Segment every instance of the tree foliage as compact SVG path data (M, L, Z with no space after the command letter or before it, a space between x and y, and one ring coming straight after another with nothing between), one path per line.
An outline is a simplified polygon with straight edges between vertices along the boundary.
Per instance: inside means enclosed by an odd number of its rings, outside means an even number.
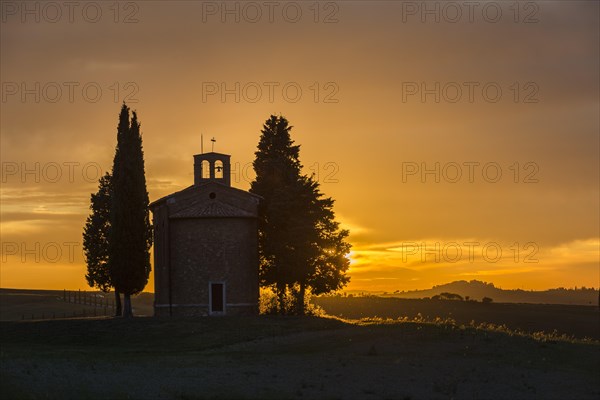
M350 246L346 239L350 232L340 229L333 210L334 200L326 197L320 192L319 183L312 177L302 175L302 166L299 159L300 145L295 145L289 133L292 128L283 116L272 116L264 123L253 166L256 173L256 179L252 182L250 191L263 197L260 208L259 232L260 277L262 286L273 286L279 299L279 313L290 312L284 305L286 293L290 290L297 299L294 312L303 314L305 306L304 298L307 290L315 294L327 293L344 287L350 279L346 274L350 262L346 257L350 250Z
M111 280L116 290L124 295L124 317L132 316L130 296L141 292L147 284L150 271L150 255L149 251L152 243L152 228L150 224L148 207L149 200L146 188L141 131L135 110L132 114L131 123L129 119L129 108L123 104L119 118L117 133L117 143L112 172L110 203L109 262Z
M452 300L463 301L463 297L455 293L443 292L438 295L435 295L431 297L431 299L436 300Z
M86 279L90 287L97 287L102 291L107 292L114 286L111 279L109 263L109 242L110 222L111 190L110 185L112 176L108 172L99 179L98 192L91 195L91 199L90 206L91 212L86 221L83 234L83 245L87 268ZM119 292L115 289L115 316L121 316L122 312L121 298Z
M109 259L108 254L108 237L110 225L110 184L111 176L109 172L100 178L97 193L91 195L90 208L91 212L86 221L83 233L83 248L87 266L87 272L85 277L90 287L96 287L104 292L108 292L112 287L108 264Z

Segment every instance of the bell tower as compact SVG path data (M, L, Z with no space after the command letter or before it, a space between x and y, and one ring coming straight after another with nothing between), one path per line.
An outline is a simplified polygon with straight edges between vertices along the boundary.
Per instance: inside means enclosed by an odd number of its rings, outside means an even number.
M227 186L231 186L230 181L231 168L230 165L230 155L212 152L194 155L194 185L197 186L209 182L216 182Z

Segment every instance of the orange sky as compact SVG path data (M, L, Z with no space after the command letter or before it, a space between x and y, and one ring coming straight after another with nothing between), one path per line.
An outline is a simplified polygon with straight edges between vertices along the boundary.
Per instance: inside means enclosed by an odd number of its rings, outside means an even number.
M338 217L350 229L353 246L350 289L394 291L424 288L458 279L480 279L505 288L543 289L552 287L599 286L600 231L599 200L599 7L597 2L554 1L521 3L517 10L508 2L481 2L471 11L459 2L321 2L273 2L271 10L261 2L152 2L94 3L78 2L74 9L37 2L3 2L0 28L2 97L1 102L1 287L30 288L86 288L80 235L100 171L111 169L120 103L124 100L137 111L142 124L148 188L152 200L193 184L193 154L200 152L200 134L217 139L215 150L233 155L233 185L247 190L261 127L270 114L284 114L294 127L291 135L301 146L301 158L307 173L317 172L324 193L335 198Z

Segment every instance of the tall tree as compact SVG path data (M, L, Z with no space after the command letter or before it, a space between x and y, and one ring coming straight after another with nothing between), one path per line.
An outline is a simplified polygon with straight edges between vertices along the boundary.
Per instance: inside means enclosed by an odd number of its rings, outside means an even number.
M325 293L343 287L350 280L345 274L350 264L346 256L351 246L345 241L349 231L340 230L333 211L333 199L324 197L319 190L319 183L312 178L301 174L302 166L299 159L300 146L294 144L289 132L292 128L284 117L272 116L264 123L253 166L256 173L256 179L252 182L250 191L260 195L264 198L260 208L259 231L259 248L261 284L274 287L277 295L279 312L286 312L284 298L287 291L292 290L296 296L297 313L304 313L304 298L307 288L316 293Z
M256 178L251 184L250 191L263 197L260 207L259 232L259 251L261 284L265 286L273 286L278 299L278 310L281 314L284 309L284 299L287 286L293 283L291 279L291 265L293 261L291 254L291 241L290 222L293 216L294 210L288 205L293 199L288 188L299 178L302 166L299 161L299 146L293 145L289 132L291 128L286 119L272 116L264 123L253 166L256 173Z
M99 179L99 184L97 193L91 195L91 199L90 206L91 212L86 221L83 233L83 246L87 267L86 279L90 287L96 287L104 292L109 292L113 285L112 285L108 263L109 259L108 252L108 239L110 224L110 187L111 177L110 173L107 173ZM119 292L115 291L115 316L121 316L121 305Z
M117 134L117 143L112 172L110 203L109 264L111 280L116 290L124 294L124 304L123 317L132 317L131 300L130 296L141 292L147 284L150 271L150 255L149 251L152 243L152 228L149 221L149 200L146 188L141 131L135 110L132 114L131 123L129 119L129 109L124 103L120 113Z
M299 271L295 275L295 280L298 286L296 297L297 314L304 314L304 302L306 290L310 289L312 294L323 294L343 288L348 283L350 278L346 275L350 262L347 257L352 246L346 241L350 231L340 229L339 223L335 219L335 214L333 210L334 200L326 197L319 191L319 183L311 177L302 177L299 182L302 192L299 197L302 202L302 219L297 236L303 240L301 248L305 251L301 256L302 262L299 267Z

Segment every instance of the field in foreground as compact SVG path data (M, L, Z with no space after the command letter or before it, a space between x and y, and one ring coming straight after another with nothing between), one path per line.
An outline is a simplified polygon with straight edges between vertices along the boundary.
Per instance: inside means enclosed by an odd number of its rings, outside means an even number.
M596 374L600 367L600 346L597 342L541 341L529 337L441 324L351 322L328 318L262 317L242 318L161 319L140 317L130 321L119 319L75 319L69 320L1 322L0 341L2 345L0 390L3 398L84 398L267 399L404 399L491 398L596 399L600 394L600 385Z

